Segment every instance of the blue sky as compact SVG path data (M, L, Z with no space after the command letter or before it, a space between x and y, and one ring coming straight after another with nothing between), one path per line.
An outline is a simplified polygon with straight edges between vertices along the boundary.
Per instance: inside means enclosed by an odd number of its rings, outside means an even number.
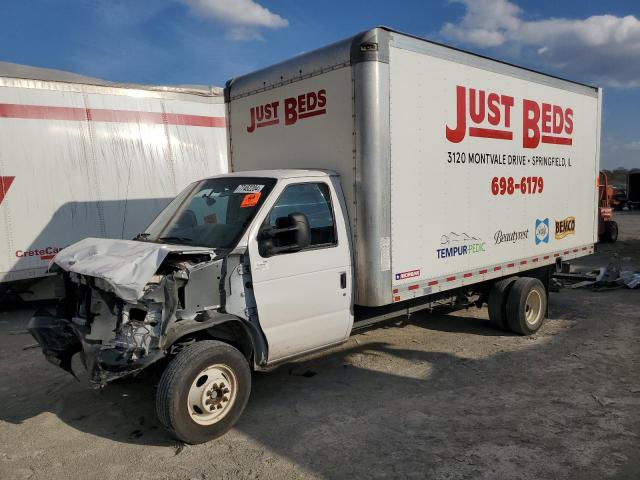
M605 88L603 126L602 161L604 167L640 167L640 124L637 119L640 111L640 1L536 0L443 0L419 1L345 0L339 1L279 0L4 0L0 17L0 60L66 70L116 81L165 84L181 83L223 85L227 79L313 49L376 25L384 25L532 68Z

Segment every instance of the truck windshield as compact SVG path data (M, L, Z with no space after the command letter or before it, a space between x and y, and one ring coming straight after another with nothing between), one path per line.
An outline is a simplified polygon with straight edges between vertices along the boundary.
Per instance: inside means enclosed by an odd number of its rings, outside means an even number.
M206 247L225 250L234 248L243 233L277 181L271 178L251 177L224 177L204 180L191 184L174 199L158 216L145 231L135 238L146 241Z

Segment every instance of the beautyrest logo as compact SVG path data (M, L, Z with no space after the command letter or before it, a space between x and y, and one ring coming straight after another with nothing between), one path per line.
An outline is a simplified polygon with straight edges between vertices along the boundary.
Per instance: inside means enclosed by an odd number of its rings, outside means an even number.
M443 247L436 249L437 258L440 259L471 254L475 254L484 252L486 243L480 239L476 237L463 232L460 234L453 232L448 233L450 234L442 235L441 240L441 244Z
M555 220L555 239L562 239L569 235L575 234L575 217L572 216L560 221Z
M503 232L501 229L494 233L495 246L503 243L515 243L519 241L528 239L529 229L521 231L517 231Z
M327 102L325 89L319 89L321 90L309 92L293 97L283 99L283 121L286 126L295 124L298 120L308 118L314 116L326 114L326 106ZM251 133L260 128L280 124L281 120L280 109L281 103L279 100L273 102L251 107L250 112L249 126L247 126L247 132Z
M515 103L515 98L511 96L458 85L456 89L456 124L454 129L445 124L446 139L453 143L460 143L466 136L487 138L503 140L513 140L512 109ZM563 145L572 145L573 119L573 109L557 105L522 98L522 148L535 148L541 143Z
M548 217L543 219L536 219L535 226L535 244L537 245L541 243L549 243L549 221Z

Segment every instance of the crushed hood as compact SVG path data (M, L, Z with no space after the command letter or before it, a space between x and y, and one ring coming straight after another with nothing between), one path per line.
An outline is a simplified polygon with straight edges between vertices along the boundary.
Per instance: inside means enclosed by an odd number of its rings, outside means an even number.
M119 297L126 301L136 301L144 295L144 288L156 272L168 254L174 252L187 253L210 253L213 257L213 250L205 247L194 247L182 245L170 245L136 241L95 238L86 238L60 251L52 261L64 270L102 279L108 283Z

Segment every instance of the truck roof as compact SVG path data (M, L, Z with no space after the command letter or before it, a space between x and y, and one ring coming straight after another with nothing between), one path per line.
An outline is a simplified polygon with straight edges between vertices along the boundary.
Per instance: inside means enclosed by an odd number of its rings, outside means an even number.
M338 174L330 170L312 169L275 169L269 170L263 170L241 171L218 175L207 178L230 177L260 177L280 179L304 177L325 177L337 175Z
M38 84L35 82L45 82L55 84L61 84L111 88L116 89L139 90L151 92L196 95L206 97L222 97L222 91L220 87L204 85L156 85L115 82L56 69L43 68L0 61L0 86L20 86L29 88L36 86L43 88L42 83Z
M318 49L302 54L282 62L227 81L225 88L225 100L236 98L271 89L283 84L306 78L347 65L351 65L365 61L389 62L389 46L392 40L405 48L444 58L517 77L547 85L593 96L597 95L598 87L574 81L454 47L402 32L383 26L379 26Z

